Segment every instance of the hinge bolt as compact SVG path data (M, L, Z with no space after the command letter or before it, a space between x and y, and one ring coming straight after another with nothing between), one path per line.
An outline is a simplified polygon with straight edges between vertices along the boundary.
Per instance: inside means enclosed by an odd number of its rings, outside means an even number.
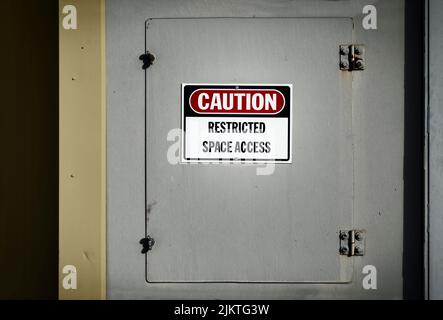
M362 60L357 60L355 63L355 67L358 69L364 69L364 64Z
M360 247L358 246L356 246L354 250L355 252L355 254L360 254L362 251Z
M347 247L343 246L340 248L340 253L344 255L349 253L347 252L349 251Z
M363 238L361 232L357 231L356 233L355 231L355 238L357 241L361 241Z
M340 63L340 67L343 69L348 69L349 67L349 63L346 61L341 61Z
M348 238L348 233L346 232L341 232L340 235L340 239L343 240L347 240Z
M346 46L341 46L340 49L340 54L343 55L348 55L349 53L349 48Z

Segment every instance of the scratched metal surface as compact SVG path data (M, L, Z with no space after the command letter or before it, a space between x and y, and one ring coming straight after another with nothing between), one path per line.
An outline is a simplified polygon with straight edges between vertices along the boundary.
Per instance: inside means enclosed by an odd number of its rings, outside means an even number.
M429 297L432 299L443 299L443 249L441 232L443 229L443 163L442 159L443 141L442 129L443 113L443 95L441 89L443 85L443 76L442 57L441 53L443 48L443 24L441 18L443 14L443 2L430 0L429 21L429 85L430 89L429 96L429 146L430 150L429 155L429 251Z
M401 266L403 201L402 196L403 119L403 82L398 80L403 78L403 24L404 4L402 0L382 1L376 2L379 13L379 30L374 32L361 30L361 9L367 1L196 1L126 1L108 0L106 9L107 31L108 123L108 297L116 299L135 298L139 299L162 298L363 298L402 298ZM351 282L346 284L150 284L145 281L145 258L140 252L138 241L144 234L144 74L140 69L139 55L144 49L144 22L150 17L354 17L353 41L366 45L368 69L352 76L352 116L354 155L354 226L368 230L367 253L364 257L352 258L355 265ZM361 267L366 264L377 265L379 286L377 291L366 291L361 288ZM300 40L300 44L309 45L310 38ZM326 266L330 261L330 255L324 257ZM165 268L176 267L165 264Z

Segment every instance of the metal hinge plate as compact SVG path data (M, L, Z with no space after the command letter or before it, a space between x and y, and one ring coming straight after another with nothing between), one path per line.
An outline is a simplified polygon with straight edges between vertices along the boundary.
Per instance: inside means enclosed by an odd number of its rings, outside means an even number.
M361 71L365 69L365 49L363 45L340 45L339 50L340 61L339 62L340 70L345 71Z
M365 253L365 244L366 234L365 230L341 230L339 236L340 240L340 244L339 251L340 255L351 256L363 256Z

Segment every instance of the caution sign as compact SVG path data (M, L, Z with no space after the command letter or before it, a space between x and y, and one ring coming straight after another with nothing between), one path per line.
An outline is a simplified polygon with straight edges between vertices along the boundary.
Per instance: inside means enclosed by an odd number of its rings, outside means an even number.
M206 84L182 84L182 128L183 132L181 153L183 162L220 162L291 163L292 159L292 146L291 142L292 132L292 84L268 84L252 85L238 84L228 85Z

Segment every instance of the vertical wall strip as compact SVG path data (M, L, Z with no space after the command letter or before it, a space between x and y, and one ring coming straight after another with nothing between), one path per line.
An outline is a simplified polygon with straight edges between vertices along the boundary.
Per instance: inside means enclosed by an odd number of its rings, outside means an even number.
M443 137L442 133L443 121L443 92L441 89L443 86L443 57L441 53L441 49L443 45L443 24L441 18L443 14L443 2L438 0L429 0L428 31L428 115L428 224L428 261L429 299L434 300L443 299L443 190L443 163L442 159L443 149Z
M60 230L59 243L59 299L106 299L106 125L105 42L105 0L59 0L60 25L60 41L59 45L60 59L60 135L59 147L60 167L59 177L60 185L59 226ZM77 29L64 29L63 20L66 16L62 9L68 5L75 6L77 18ZM75 289L66 289L63 280L73 274L63 273L66 265L75 267L77 284Z
M425 0L425 57L424 61L425 67L425 90L425 134L424 141L425 149L424 153L425 179L425 197L424 212L425 210L424 224L425 228L424 233L425 236L424 243L424 297L427 301L429 298L429 0Z

